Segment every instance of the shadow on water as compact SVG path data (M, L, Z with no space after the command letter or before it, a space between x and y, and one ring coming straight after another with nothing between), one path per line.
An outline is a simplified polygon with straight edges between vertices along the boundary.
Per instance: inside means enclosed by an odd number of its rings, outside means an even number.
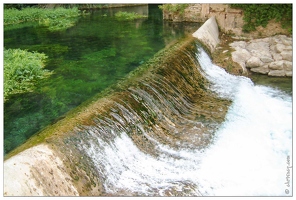
M98 10L89 15L79 18L75 26L65 31L59 32L49 32L46 28L31 23L27 26L23 25L16 29L8 28L4 30L4 44L5 48L16 48L27 49L31 51L44 52L49 58L45 67L55 73L52 76L37 83L34 92L30 93L20 94L11 96L4 104L4 153L7 153L21 144L32 135L48 125L54 123L66 113L94 95L102 91L109 86L124 78L127 74L151 58L154 54L167 45L174 41L184 37L186 33L196 30L201 24L174 24L163 21L161 12L156 5L152 6L143 6L127 8L119 8ZM136 11L145 14L149 12L149 17L132 21L118 21L113 15L119 11Z

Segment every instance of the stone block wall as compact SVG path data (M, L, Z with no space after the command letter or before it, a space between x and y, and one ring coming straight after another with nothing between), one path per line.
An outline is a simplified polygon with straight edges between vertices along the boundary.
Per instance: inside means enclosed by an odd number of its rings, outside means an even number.
M257 30L261 35L260 39L253 39L254 35L259 33L250 34L247 38L251 39L248 41L236 41L228 46L232 47L235 51L231 53L233 61L239 64L242 68L244 75L249 70L256 73L266 74L270 76L283 76L292 77L292 37L285 36L282 32L283 29L279 29L280 24L273 23L269 23L266 28L259 27ZM183 14L164 11L164 19L175 21L205 22L212 17L214 17L219 28L219 31L225 33L232 33L237 36L248 36L241 31L244 24L243 17L243 13L241 9L232 9L229 4L189 4L189 6L185 9ZM199 35L205 36L201 39L207 46L207 43L213 43L211 39L212 37L212 32L205 32ZM209 46L209 49L213 52L216 45Z
M211 17L215 16L218 25L222 32L232 32L237 35L239 35L242 33L243 19L243 14L242 10L238 9L233 9L227 4L204 4L198 3L200 4L190 4L185 10L183 15L177 12L173 13L173 12L163 11L164 20L165 19L177 22L179 21L200 22L204 22Z
M250 71L263 74L266 74L270 76L285 76L292 77L292 70L293 66L292 61L292 38L284 35L276 35L278 36L269 37L261 39L256 39L248 41L241 41L233 42L230 46L236 50L232 54L232 58L234 62L236 62L244 69L248 68Z

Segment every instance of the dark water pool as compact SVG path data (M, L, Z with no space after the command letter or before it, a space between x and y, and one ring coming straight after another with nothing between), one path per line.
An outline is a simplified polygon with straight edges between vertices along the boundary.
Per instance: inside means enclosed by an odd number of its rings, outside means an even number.
M75 26L65 31L59 32L50 32L44 27L40 27L38 23L34 23L19 25L19 28L5 27L4 34L4 47L26 49L30 51L44 52L49 57L45 68L51 70L55 73L49 78L42 80L36 84L36 88L34 92L25 93L12 96L4 103L4 153L7 153L26 141L31 136L46 126L54 122L65 113L124 77L128 73L136 68L154 55L158 51L174 40L184 37L186 33L192 33L200 27L200 23L193 23L192 24L163 22L162 17L162 13L157 5L151 5L126 8L117 8L92 11L91 15L80 17L77 21ZM120 21L115 18L114 14L119 11L130 11L148 15L148 18L140 19L132 21Z

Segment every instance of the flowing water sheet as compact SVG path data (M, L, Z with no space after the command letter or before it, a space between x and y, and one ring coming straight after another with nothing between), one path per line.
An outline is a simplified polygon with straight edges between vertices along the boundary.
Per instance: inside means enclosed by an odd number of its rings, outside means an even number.
M145 79L129 89L125 96L115 102L113 106L107 114L98 116L95 120L95 125L83 126L78 129L75 138L77 148L94 168L103 185L105 195L137 196L288 196L292 195L291 171L292 147L292 97L281 91L268 87L256 85L248 78L230 75L218 66L213 65L210 59L203 49L197 43L197 48L192 57L184 50L185 60L182 56L176 62L179 68L173 68L169 70L163 70L152 78ZM203 77L197 78L194 71L190 71L191 67L195 67ZM223 120L219 120L220 113L224 113ZM202 84L202 79L206 79L209 84ZM67 141L71 146L73 139Z
M213 85L212 87L218 94L227 98L231 98L233 102L228 111L225 121L216 133L216 138L214 144L209 147L202 157L202 162L197 172L199 176L198 180L201 192L206 195L215 195L228 196L232 195L243 196L280 196L291 195L291 181L290 176L292 152L292 97L280 91L272 88L258 85L256 87L249 79L230 75L220 68L212 64L205 52L201 51L198 58L206 75L211 81Z

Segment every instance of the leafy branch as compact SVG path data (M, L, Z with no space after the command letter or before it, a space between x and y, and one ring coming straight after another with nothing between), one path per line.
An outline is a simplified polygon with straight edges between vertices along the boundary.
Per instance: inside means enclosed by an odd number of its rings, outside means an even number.
M278 22L280 21L282 25L283 28L288 29L291 33L292 31L292 4L231 4L232 9L233 8L239 8L243 10L244 14L244 21L245 23L243 27L243 31L246 32L250 32L256 30L256 27L260 26L265 27L266 27L269 21L273 19L274 19Z
M47 56L42 53L33 52L29 52L25 50L17 49L4 49L4 99L6 100L9 96L13 94L27 92L32 90L34 86L34 82L41 79L46 77L52 73L47 70L43 69Z
M164 11L171 12L175 14L179 14L183 15L185 10L189 5L190 4L165 4L161 5L158 7Z

